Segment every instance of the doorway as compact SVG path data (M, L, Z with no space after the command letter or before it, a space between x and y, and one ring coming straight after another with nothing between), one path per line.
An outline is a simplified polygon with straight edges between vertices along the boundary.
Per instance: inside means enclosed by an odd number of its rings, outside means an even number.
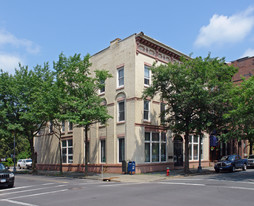
M183 138L180 136L176 136L174 139L174 166L183 166Z

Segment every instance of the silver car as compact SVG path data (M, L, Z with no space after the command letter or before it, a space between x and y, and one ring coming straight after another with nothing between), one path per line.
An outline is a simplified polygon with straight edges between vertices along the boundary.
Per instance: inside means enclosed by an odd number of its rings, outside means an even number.
M249 155L248 160L248 167L254 167L254 155Z

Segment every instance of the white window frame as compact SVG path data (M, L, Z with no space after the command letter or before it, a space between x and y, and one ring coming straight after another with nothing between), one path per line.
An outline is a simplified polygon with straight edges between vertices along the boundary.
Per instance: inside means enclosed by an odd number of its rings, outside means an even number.
M150 101L148 100L144 100L144 112L143 119L146 121L150 121ZM145 105L147 103L148 103L148 107L146 110ZM145 118L145 114L147 111L147 118Z
M124 67L121 67L117 69L117 87L119 88L120 87L124 87ZM120 76L120 71L123 71L123 76ZM123 83L120 83L121 80L123 80Z
M151 71L149 66L145 65L144 66L144 85L146 86L150 86L151 84ZM148 76L146 76L146 70L148 70ZM146 79L148 82L148 84L146 84Z
M117 122L125 122L125 105L125 103L126 105L125 100L120 100L122 101L118 101L117 104L117 114L118 114L117 118ZM120 111L120 107L119 104L122 103L124 104L124 108L123 111L122 110L121 112L124 112L123 113L123 117L124 116L123 120L120 120Z
M189 160L192 161L198 161L199 159L199 146L200 136L194 135L190 135L189 138ZM201 160L203 160L203 148L204 150L203 143L203 139L202 137L201 148ZM194 159L194 146L197 146L197 159ZM198 137L198 141L196 142L194 142L194 138L195 136Z
M73 140L71 139L66 139L67 140L62 140L61 144L61 148L62 158L62 160L64 155L63 153L63 149L66 149L66 162L63 161L64 164L72 164L73 162ZM69 142L70 140L72 141L72 145L70 146L69 147ZM70 155L69 153L69 149L72 149L72 153ZM63 146L63 142L66 142L66 146ZM70 161L70 157L72 157L71 159Z
M150 140L146 140L144 139L145 144L149 144L150 146L150 158L149 156L150 161L146 161L146 156L145 159L145 163L156 163L165 162L167 161L167 157L165 159L165 160L162 161L162 155L161 150L162 152L161 148L162 149L161 145L164 144L165 144L165 146L166 152L165 150L166 156L167 156L167 137L166 135L166 140L164 141L162 141L161 134L163 133L167 134L164 132L154 132L156 131L148 132L146 130L145 134L148 133L149 133L149 136ZM152 147L153 143L155 143L159 144L159 161L153 161L152 155L153 155ZM159 140L157 141L152 140L152 134L154 133L158 133L159 135ZM145 152L145 147L144 150Z
M64 132L65 132L65 122L66 121L62 120L61 125L61 131Z
M69 131L73 131L73 123L69 121L68 124L68 129ZM71 127L72 124L72 129Z

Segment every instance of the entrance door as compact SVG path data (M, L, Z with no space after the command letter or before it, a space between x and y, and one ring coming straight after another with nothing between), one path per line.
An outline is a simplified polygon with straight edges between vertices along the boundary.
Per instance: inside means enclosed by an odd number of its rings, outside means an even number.
M183 166L183 140L181 136L177 136L176 138L175 136L174 143L174 166Z

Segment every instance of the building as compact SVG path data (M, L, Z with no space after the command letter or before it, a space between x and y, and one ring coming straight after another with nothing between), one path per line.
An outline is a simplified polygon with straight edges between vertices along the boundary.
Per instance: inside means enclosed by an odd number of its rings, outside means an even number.
M158 65L170 62L179 62L181 56L187 56L148 36L141 32L130 36L122 40L118 39L111 41L109 47L93 55L90 59L92 71L102 69L108 70L114 77L105 81L105 87L98 92L107 107L109 113L113 118L109 120L106 125L97 124L92 126L89 131L89 171L100 172L103 165L103 170L107 172L118 173L122 171L122 160L135 161L136 165L136 172L140 173L165 170L167 166L171 169L183 166L184 159L184 148L183 150L184 139L180 136L175 137L173 133L165 128L163 122L159 116L161 111L165 108L165 104L161 102L159 96L152 99L142 100L142 91L151 84L151 73L149 69L154 63ZM62 144L62 150L64 165L64 170L77 171L84 171L84 156L85 152L84 133L83 129L70 126L66 121L64 125ZM38 169L59 169L59 153L57 150L58 139L48 133L50 128L45 128L43 135L35 138L35 149L37 153ZM199 137L190 136L190 169L198 166ZM206 135L202 142L202 162L203 166L209 166L209 137Z
M220 159L220 157L231 154L238 154L242 157L244 158L248 157L249 153L249 142L246 140L240 140L242 141L234 140L233 139L228 142L224 143L225 142L219 142L219 145L216 147L210 147L210 161L216 160ZM238 68L238 72L233 76L232 80L234 84L240 84L243 80L243 78L247 79L252 76L254 75L254 56L252 57L246 57L238 59L229 63L228 64ZM211 148L215 148L212 151Z

